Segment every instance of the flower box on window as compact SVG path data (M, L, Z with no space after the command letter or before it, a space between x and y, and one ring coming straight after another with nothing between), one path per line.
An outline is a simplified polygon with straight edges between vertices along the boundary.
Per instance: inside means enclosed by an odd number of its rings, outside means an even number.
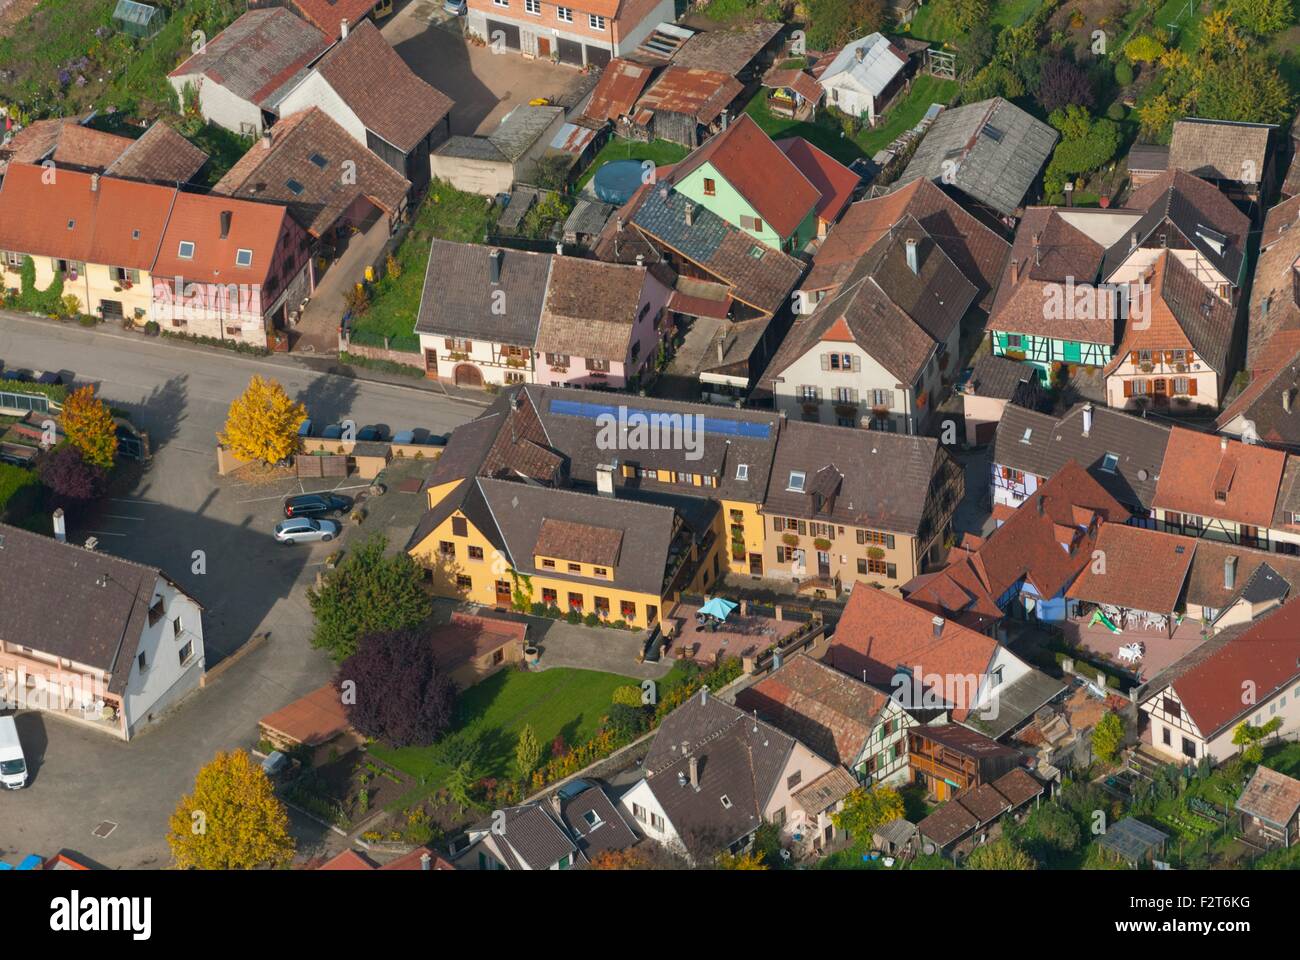
M870 559L879 560L885 558L885 552L883 548L876 546L868 547L867 555Z
M799 542L798 535L792 532L788 532L782 535L782 541L785 545L793 547L797 546Z
M834 408L837 415L845 417L850 417L856 415L858 407L854 404L844 403L838 403Z
M825 551L830 549L832 545L832 542L826 538L819 537L814 539L814 546L819 550Z

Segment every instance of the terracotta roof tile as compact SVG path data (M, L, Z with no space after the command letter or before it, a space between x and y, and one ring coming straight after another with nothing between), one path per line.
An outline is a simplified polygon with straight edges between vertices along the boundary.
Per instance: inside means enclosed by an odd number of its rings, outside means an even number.
M816 210L818 218L826 222L834 223L847 206L860 181L860 176L800 136L776 141L777 145L800 171L816 188L821 195Z
M1071 598L1169 615L1178 608L1197 546L1195 539L1119 523L1107 523L1101 527L1093 549L1092 559L1069 588L1066 595Z
M1154 502L1155 506L1163 510L1214 518L1267 528L1272 521L1286 459L1283 452L1174 426L1171 433Z

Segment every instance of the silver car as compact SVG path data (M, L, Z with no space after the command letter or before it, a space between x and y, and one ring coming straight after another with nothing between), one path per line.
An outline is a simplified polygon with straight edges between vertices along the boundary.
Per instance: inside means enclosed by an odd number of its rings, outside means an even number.
M318 541L327 542L339 535L341 528L336 521L306 517L286 519L276 524L274 534L276 540L286 544Z

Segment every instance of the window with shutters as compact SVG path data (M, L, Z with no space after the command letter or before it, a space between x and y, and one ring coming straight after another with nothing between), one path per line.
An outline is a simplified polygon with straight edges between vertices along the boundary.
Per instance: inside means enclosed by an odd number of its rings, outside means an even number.
M704 178L703 183L703 191L706 196L714 196L716 193L716 184L714 178Z
M857 404L859 399L858 389L854 388L837 387L832 389L832 394L833 402L840 404Z
M1175 395L1184 395L1188 394L1190 380L1186 377L1175 377L1172 381L1172 390Z
M870 396L870 402L873 407L888 407L892 406L893 398L893 392L889 390L879 389L874 389L869 392Z
M802 385L798 387L798 396L801 401L813 403L820 402L821 398L821 387L813 385Z

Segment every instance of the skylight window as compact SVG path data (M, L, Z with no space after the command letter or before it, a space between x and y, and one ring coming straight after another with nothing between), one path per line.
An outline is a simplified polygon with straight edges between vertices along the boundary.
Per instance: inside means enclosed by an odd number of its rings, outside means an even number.
M588 810L583 813L583 818L589 827L594 828L602 824L604 822L594 810Z
M141 234L140 230L136 229L132 231L132 240L138 240L141 238Z
M1020 442L1026 444L1030 443L1032 434L1032 428L1026 428Z
M788 491L797 492L803 492L805 487L806 475L804 471L791 471L787 488Z
M195 243L188 241L180 241L178 249L178 257L182 259L193 259L195 248Z
M1118 456L1112 453L1107 453L1103 459L1101 467L1102 471L1109 473L1115 473L1118 465Z
M736 480L741 481L747 481L749 474L749 468L748 464L737 464L736 476Z
M67 228L70 230L75 227L75 220L69 219L67 223Z
M763 257L765 252L763 248L755 244L750 251L750 256L755 259L761 260Z
M321 169L326 169L328 162L323 156L318 153L313 153L310 158L311 162Z
M990 124L986 124L983 131L988 138L996 143L1000 143L1004 135L1000 129Z
M722 795L720 799L722 806L726 809L731 809L733 805L732 802L727 795Z
M237 250L236 259L236 265L242 267L247 267L251 265L252 261L252 253L251 249L241 249Z
M290 179L285 182L287 187L295 196L300 195L304 192L304 186L299 182L293 179Z

